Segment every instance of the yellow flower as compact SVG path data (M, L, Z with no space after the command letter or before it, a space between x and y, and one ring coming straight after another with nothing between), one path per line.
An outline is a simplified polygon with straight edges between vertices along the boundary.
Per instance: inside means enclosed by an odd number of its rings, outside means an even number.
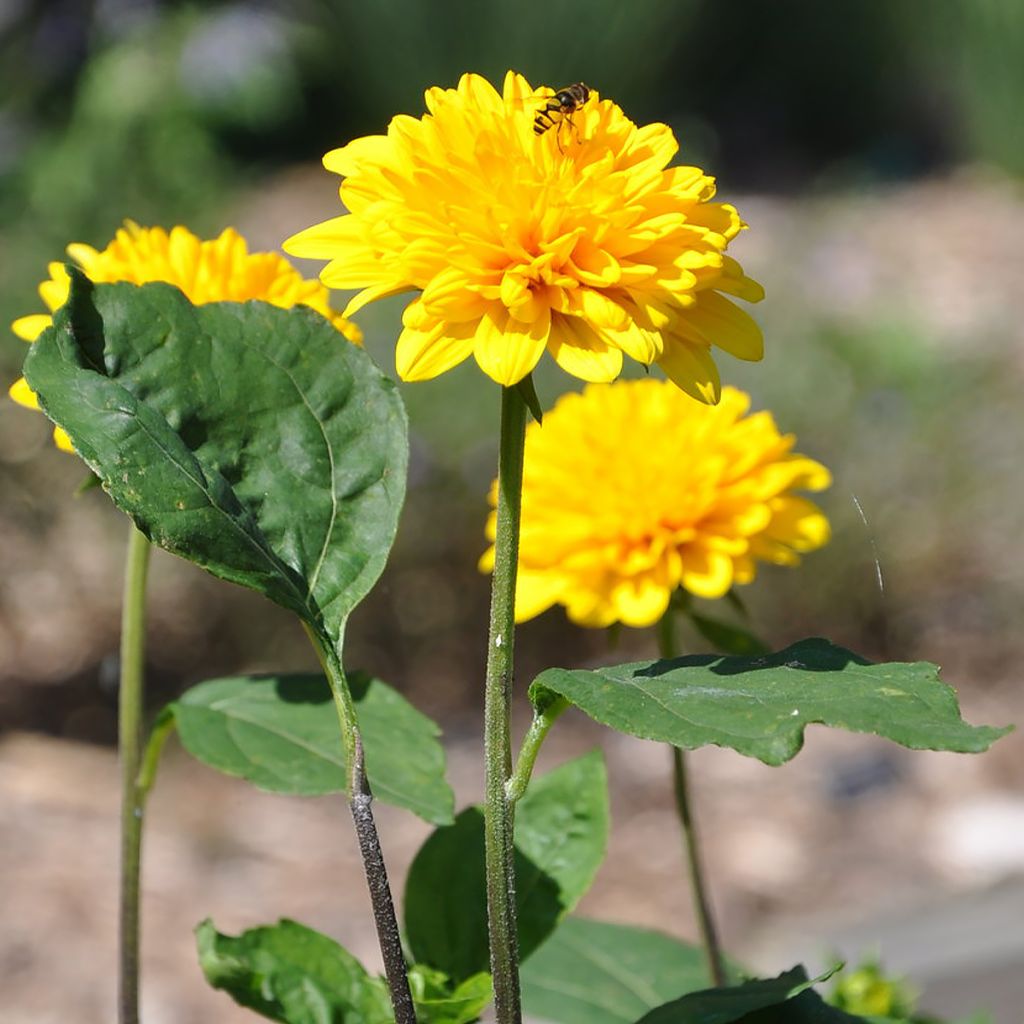
M751 400L743 391L726 387L716 407L691 402L667 381L647 380L587 386L581 394L565 394L544 417L542 426L532 422L527 431L516 618L523 622L559 602L572 620L596 628L620 621L633 627L654 624L664 613L674 590L680 586L702 598L720 598L734 585L753 581L758 561L794 566L802 554L828 542L829 522L819 508L794 490L823 490L832 482L826 467L791 450L796 438L780 434L769 411L746 415ZM483 572L493 567L493 548L480 560ZM486 525L488 538L494 541L495 513Z
M537 136L532 121L553 91L533 89L521 75L508 72L501 96L484 78L466 73L456 89L432 88L425 93L427 116L395 116L385 134L360 138L324 156L325 167L344 176L339 195L349 213L304 230L283 243L291 255L330 260L320 278L329 288L360 289L344 310L347 316L374 299L410 290L423 292L406 308L396 350L397 373L405 380L426 380L449 370L472 354L485 374L507 386L530 374L546 349L569 374L590 382L609 382L619 374L624 354L647 365L656 361L677 385L702 401L717 402L721 387L710 347L717 346L742 359L761 359L763 338L755 322L722 293L757 302L764 293L724 251L744 225L733 206L712 202L715 181L696 166L667 167L679 146L666 124L634 125L617 105L595 93L570 118Z
M162 228L143 228L128 220L102 252L80 242L68 246L67 253L95 283L126 282L141 284L160 281L176 285L193 304L258 299L283 308L306 304L326 317L349 341L360 345L362 337L358 327L330 308L327 290L317 281L304 279L286 259L275 253L249 253L245 239L232 228L225 229L217 239L202 240L180 225L168 232ZM62 262L49 263L50 278L39 286L40 297L52 313L62 306L68 298L69 277ZM14 321L12 331L26 341L33 341L53 322L50 314L33 314ZM38 401L23 377L18 379L8 392L15 402L38 410ZM65 451L73 451L67 434L59 428L54 430L54 442Z

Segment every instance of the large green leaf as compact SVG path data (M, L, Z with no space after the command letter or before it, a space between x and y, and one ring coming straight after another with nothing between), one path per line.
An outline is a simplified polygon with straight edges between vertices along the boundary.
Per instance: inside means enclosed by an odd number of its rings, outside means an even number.
M874 664L825 640L809 638L772 655L752 657L690 656L664 661L637 663L593 670L550 669L541 674L529 689L532 702L541 707L558 694L599 722L626 733L691 749L710 744L730 748L773 765L784 763L801 749L805 726L814 723L885 737L910 748L968 752L982 751L1009 729L970 726L962 720L954 691L939 680L937 667L927 662Z
M589 886L605 854L608 826L607 777L601 753L594 751L533 780L515 811L516 889L520 953L524 959L549 935L562 917L572 909ZM404 910L407 939L415 959L447 973L457 982L488 969L483 813L477 807L460 812L453 825L439 828L424 843L410 867L405 890Z
M703 951L658 932L569 916L524 966L521 974L523 1009L528 1016L562 1024L631 1024L648 1011L687 992L705 989L710 983Z
M195 562L216 575L254 589L295 612L337 647L347 616L378 578L393 540L405 486L407 454L406 417L397 391L362 350L350 344L321 316L305 306L284 310L261 302L217 303L194 307L171 285L92 284L74 269L69 300L29 351L24 371L45 412L69 434L77 450L117 504L153 542Z
M208 681L191 689L171 706L182 743L194 757L220 771L242 778L270 791L309 796L346 790L345 746L341 743L337 713L326 678L317 674L288 676L236 677ZM369 781L376 798L408 809L435 825L453 821L453 794L445 779L445 757L437 725L386 684L359 672L347 677L359 718Z
M387 1024L394 1020L387 988L381 979L370 976L359 962L335 941L294 921L282 920L276 925L256 928L234 937L219 933L209 919L198 926L196 933L201 967L210 985L228 993L234 1001L272 1020L292 1024Z
M825 978L810 981L802 967L797 967L773 979L752 980L738 986L694 992L660 1006L641 1017L637 1024L766 1024L863 1024L865 1018L855 1017L825 1003L810 986Z

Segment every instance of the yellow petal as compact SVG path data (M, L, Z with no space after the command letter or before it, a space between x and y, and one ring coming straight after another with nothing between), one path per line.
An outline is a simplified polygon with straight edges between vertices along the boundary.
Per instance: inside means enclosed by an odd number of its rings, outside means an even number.
M615 379L622 370L622 351L609 345L580 317L564 316L560 314L553 318L550 340L548 346L553 357L562 369L580 379L594 383L607 383Z
M695 596L712 599L724 596L731 587L733 579L733 560L729 555L719 552L706 550L698 546L689 546L683 553L682 585Z
M716 289L733 295L746 301L754 303L763 300L765 293L763 286L751 278L747 277L739 263L731 257L723 256L722 275L715 284Z
M53 439L56 446L61 450L73 454L75 450L69 436L62 428L55 427L53 431Z
M40 408L36 394L32 391L24 377L21 377L12 384L8 391L10 398L20 405L27 408L35 410L39 410Z
M605 292L587 287L568 290L568 311L576 317L580 317L598 331L607 328L611 330L622 330L629 324L629 318L625 309Z
M627 324L620 330L605 329L600 332L603 338L611 345L622 350L626 355L648 366L659 357L664 347L661 332L643 326L631 316Z
M515 619L517 623L524 622L542 613L559 601L564 590L564 583L558 574L547 572L534 572L521 567L518 573L515 600Z
M383 283L364 288L351 298L342 313L342 317L349 317L371 302L412 290L407 284L400 284L392 283Z
M29 342L33 341L46 329L52 325L52 317L47 314L33 314L19 318L12 323L11 328L15 335Z
M543 316L529 323L513 319L503 308L499 311L490 312L481 318L477 326L473 351L477 362L483 371L495 381L505 386L515 385L533 370L545 350L551 329L550 316Z
M395 351L396 371L402 380L411 381L429 380L459 364L474 352L475 323L441 323L428 332L405 328L399 337Z
M668 607L671 593L667 587L659 584L648 574L624 581L615 588L611 596L618 617L625 625L641 628L653 625L661 619Z
M473 280L461 269L449 266L433 276L424 289L420 300L424 308L429 314L438 318L461 321L478 319L487 312L488 305L478 292L472 289Z
M773 518L766 537L779 541L798 552L808 552L822 546L828 542L831 535L829 521L819 507L807 499L794 495L787 495L773 503Z
M687 394L706 404L714 405L719 401L721 390L720 380L716 365L707 347L666 336L663 351L657 362L668 378Z
M57 262L51 262L48 267L51 276L50 280L41 283L38 290L40 295L44 302L51 311L59 309L67 300L70 289L70 278L64 265Z
M282 244L283 250L293 256L302 258L329 259L335 257L339 249L347 250L353 247L363 250L367 248L364 239L363 227L358 218L351 215L343 215L309 227L287 238Z
M699 293L697 304L685 311L684 322L696 331L702 340L708 344L717 346L737 358L749 361L760 361L764 355L763 337L759 327L751 316L715 291L704 291Z
M355 139L345 146L329 151L323 158L323 165L328 170L344 176L352 175L358 172L364 163L377 164L384 163L392 151L388 137L383 135L374 135Z

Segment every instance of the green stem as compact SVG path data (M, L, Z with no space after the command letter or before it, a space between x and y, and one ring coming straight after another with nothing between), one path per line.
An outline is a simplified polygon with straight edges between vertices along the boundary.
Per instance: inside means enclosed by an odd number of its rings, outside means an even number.
M521 1015L516 918L513 830L514 803L505 792L512 768L510 717L513 670L515 589L517 574L523 464L527 407L519 391L513 387L502 388L498 475L497 517L485 688L485 803L485 860L490 957L497 1024L520 1024Z
M122 785L119 920L119 1021L123 1024L139 1024L140 878L144 799L138 788L144 697L144 679L146 591L150 546L145 536L132 525L127 551L122 607L119 696L119 749Z
M364 752L353 700L340 660L334 649L323 643L313 630L305 626L329 681L339 721L348 771L347 794L361 855L396 1024L416 1024L416 1015L408 980L407 967L387 872L372 809L373 797L366 773Z
M569 707L569 703L564 697L556 697L542 710L535 710L533 720L520 748L515 768L505 787L507 799L513 806L522 798L528 786L539 750L548 732L556 720Z
M716 987L724 987L728 982L716 925L710 906L707 883L704 874L699 840L690 797L688 773L684 751L672 745L674 793L676 807L683 835L690 886L699 930L711 980ZM679 655L675 636L673 612L671 606L657 624L660 655L664 658L673 658Z

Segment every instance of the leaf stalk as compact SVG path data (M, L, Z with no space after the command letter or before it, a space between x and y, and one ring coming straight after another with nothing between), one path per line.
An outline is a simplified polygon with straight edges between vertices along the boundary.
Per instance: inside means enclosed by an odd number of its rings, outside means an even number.
M540 748L550 729L554 723L569 706L569 701L559 696L554 698L541 710L535 709L532 722L519 750L514 771L506 784L505 790L508 801L514 806L526 792Z
M364 752L353 699L338 654L307 625L303 624L317 653L330 685L340 725L348 772L347 794L362 861L396 1024L416 1024L416 1015L408 980L408 973L390 885L372 809L373 796L366 773Z

